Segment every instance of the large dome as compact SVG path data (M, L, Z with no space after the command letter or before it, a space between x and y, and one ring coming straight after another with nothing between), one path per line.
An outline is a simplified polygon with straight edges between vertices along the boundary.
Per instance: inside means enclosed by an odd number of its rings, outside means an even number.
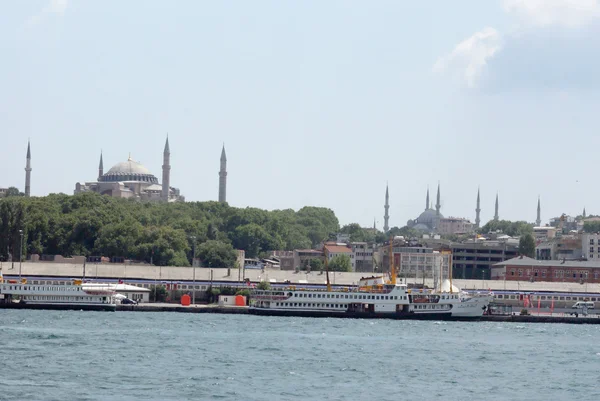
M135 181L154 183L158 183L158 179L143 165L129 158L126 162L120 162L113 166L107 173L100 177L100 181L105 182Z
M433 209L426 209L417 219L417 223L420 223L430 225L429 223L431 223L438 219L437 212ZM443 218L444 217L440 214L439 218Z

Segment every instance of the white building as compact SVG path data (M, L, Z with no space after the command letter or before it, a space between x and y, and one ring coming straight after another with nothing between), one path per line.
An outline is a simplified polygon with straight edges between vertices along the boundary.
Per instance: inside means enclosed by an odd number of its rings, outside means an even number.
M368 245L366 242L354 242L350 244L352 253L351 254L352 271L359 272L373 272L373 247Z
M582 251L583 257L589 260L595 260L600 259L600 234L596 233L585 233L581 235L582 241Z

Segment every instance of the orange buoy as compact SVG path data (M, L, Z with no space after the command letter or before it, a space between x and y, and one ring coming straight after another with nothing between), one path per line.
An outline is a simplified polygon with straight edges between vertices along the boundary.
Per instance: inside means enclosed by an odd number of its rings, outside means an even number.
M187 294L183 294L181 298L181 305L184 306L189 306L191 303L191 299L189 295Z
M238 306L246 306L246 297L241 295L237 295L235 299L235 305Z

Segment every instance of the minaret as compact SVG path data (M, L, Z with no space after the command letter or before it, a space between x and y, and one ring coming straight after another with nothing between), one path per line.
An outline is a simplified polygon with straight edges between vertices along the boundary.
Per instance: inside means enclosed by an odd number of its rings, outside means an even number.
M384 207L385 212L384 215L384 225L383 229L386 234L389 230L389 196L388 185L386 184L385 204Z
M440 199L440 183L438 182L437 194L436 205L436 215L439 219L441 206Z
M498 196L498 192L496 196L495 206L495 210L494 221L498 221L499 219L498 211L499 209Z
M537 213L536 226L539 227L540 227L541 223L541 211L540 202L540 198L538 195Z
M586 217L586 210L584 206L583 211L583 215L582 216L584 220Z
M103 175L103 155L101 150L101 153L99 165L99 172L98 179L100 182L100 177L104 176Z
M481 212L480 205L480 191L478 187L476 206L476 210L475 227L478 228L480 227L480 221L481 223L480 216L480 210Z
M375 234L377 232L376 223L376 218L374 218L374 221L373 228Z
M227 173L226 168L227 160L225 151L224 144L223 145L220 160L219 183L219 189L218 200L221 204L226 202L226 189Z
M425 210L428 210L430 207L430 201L429 192L429 188L427 188L426 202L426 206Z
M28 197L30 196L31 174L32 169L31 166L31 155L30 146L30 142L28 139L28 144L26 158L26 166L25 170L26 174L25 185L25 196Z
M170 168L171 170L170 161L170 152L168 136L167 137L163 155L163 163L162 170L163 168L162 187L162 192L161 197L163 201L168 202L169 198L170 186Z

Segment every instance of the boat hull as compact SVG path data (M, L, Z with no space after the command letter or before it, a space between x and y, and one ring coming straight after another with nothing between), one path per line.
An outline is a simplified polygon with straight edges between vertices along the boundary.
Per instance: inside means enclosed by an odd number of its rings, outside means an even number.
M434 312L430 313L398 312L392 313L337 311L330 311L324 310L320 311L298 310L288 310L265 308L257 308L249 307L249 314L268 316L310 317L317 318L340 318L363 319L382 319L405 320L451 320L455 321L472 320L478 320L482 316L453 316L451 312Z
M8 302L4 303L0 302L0 309L22 309L45 310L74 310L97 311L116 311L116 304L67 304L45 303L34 303L12 302Z

